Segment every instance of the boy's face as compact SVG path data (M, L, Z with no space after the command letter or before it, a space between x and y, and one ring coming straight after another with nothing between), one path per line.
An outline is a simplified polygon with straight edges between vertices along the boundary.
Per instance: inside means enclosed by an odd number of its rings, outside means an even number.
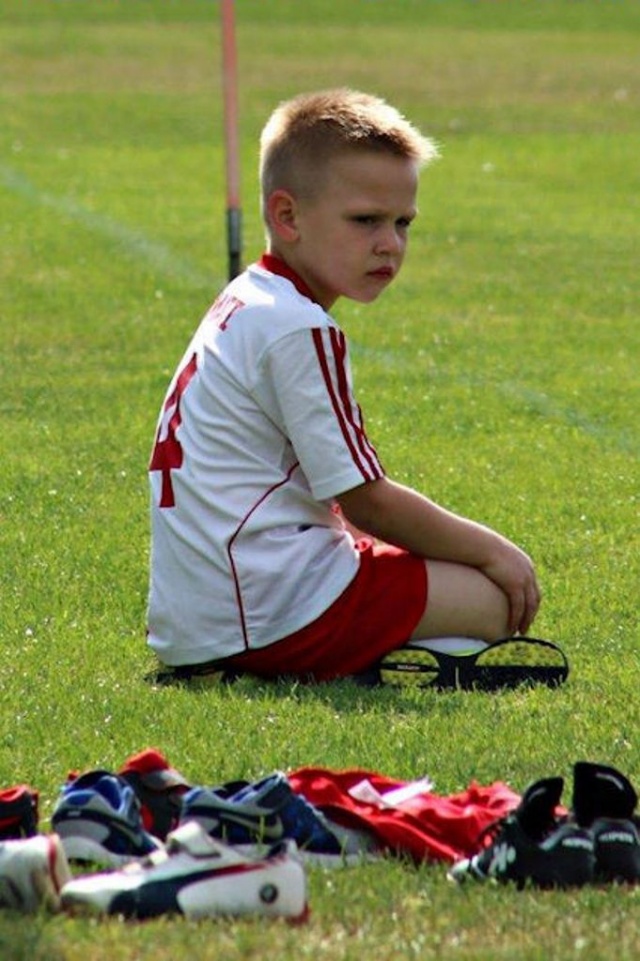
M416 197L418 182L418 166L414 161L388 153L356 151L340 155L331 160L322 181L312 199L302 200L291 198L288 232L272 231L271 251L282 256L307 284L318 302L328 310L341 295L360 302L372 302L389 285L400 269L404 258L409 226L416 214Z

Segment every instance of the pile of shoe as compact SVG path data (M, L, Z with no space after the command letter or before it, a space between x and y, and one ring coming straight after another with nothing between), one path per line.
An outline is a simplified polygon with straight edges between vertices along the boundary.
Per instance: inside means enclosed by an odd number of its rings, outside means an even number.
M52 834L37 834L37 792L23 785L0 793L0 905L31 913L41 908L120 916L141 920L165 914L181 914L191 918L256 914L302 922L308 915L305 869L294 837L286 837L285 820L279 816L280 839L250 853L215 837L221 822L212 815L212 805L204 802L209 792L213 803L220 797L232 823L234 809L238 826L243 805L227 790L194 789L157 751L147 750L131 758L117 774L100 769L69 777L60 793L51 818ZM266 807L253 803L246 784L245 839L252 824L254 841L258 839L260 823L268 813L273 827L277 822ZM311 830L310 810L299 834L303 843L322 844L321 832ZM211 831L196 819L182 800L191 797L198 800L197 810ZM73 877L70 862L94 871ZM296 825L289 821L290 834Z
M517 809L499 822L480 839L477 852L453 865L448 874L451 880L461 883L469 880L513 883L518 887L563 888L584 886L588 883L640 883L640 846L639 823L635 813L638 797L629 780L613 767L581 761L574 765L571 810L564 813L559 807L564 786L562 777L551 777L536 781L527 788Z
M193 918L209 915L257 913L303 920L307 913L304 860L344 862L358 857L371 840L366 835L332 825L319 811L293 791L285 775L279 771L255 783L238 781L212 788L190 785L155 752L147 751L130 760L117 775L99 769L68 780L52 814L52 825L69 859L123 868L67 882L61 893L62 907L71 911L86 910L144 920L164 913L181 913Z
M193 786L156 751L148 749L130 758L117 773L100 769L70 776L62 788L51 817L52 834L38 834L38 793L24 784L0 792L0 905L31 913L43 908L143 919L178 913L191 918L256 914L302 922L308 915L305 861L344 864L379 858L381 852L371 833L339 826L295 790L280 771L256 782L236 781L213 787ZM570 811L560 807L564 784L561 776L541 779L527 788L517 807L485 833L469 856L450 866L448 877L457 882L491 880L521 887L564 888L592 883L640 883L640 823L635 812L639 798L628 779L613 767L581 761L574 765L573 792Z
M0 793L0 862L0 904L31 912L43 904L54 910L85 911L142 919L175 912L194 918L222 914L240 915L249 913L303 920L308 914L304 861L341 864L375 854L375 844L367 832L343 828L324 817L323 813L294 791L281 771L255 782L235 781L215 787L193 786L156 750L147 749L132 757L116 772L100 769L70 774L59 795L51 817L52 834L37 835L37 792L23 785ZM68 864L84 866L89 873L73 877Z

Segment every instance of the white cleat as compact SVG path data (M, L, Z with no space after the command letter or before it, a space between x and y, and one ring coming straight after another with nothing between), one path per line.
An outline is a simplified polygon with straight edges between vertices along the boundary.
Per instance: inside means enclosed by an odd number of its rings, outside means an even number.
M165 848L121 869L77 878L66 884L62 892L62 906L69 911L121 916L141 920L165 914L180 914L193 919L217 916L260 915L302 921L307 918L306 875L293 842L282 842L272 848L262 857L250 857L210 837L198 823L189 821L168 835Z
M10 908L27 913L34 913L43 908L52 911L60 910L60 890L72 878L62 843L56 834L38 835L24 839L0 841L0 906Z

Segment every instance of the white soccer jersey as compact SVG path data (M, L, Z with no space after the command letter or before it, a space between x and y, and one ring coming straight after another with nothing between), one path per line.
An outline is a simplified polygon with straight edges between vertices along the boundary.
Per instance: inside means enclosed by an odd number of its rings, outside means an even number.
M314 301L302 282L278 259L267 255L227 286L202 321L170 385L161 413L150 465L152 541L148 629L149 643L166 665L194 664L266 646L311 623L332 604L354 578L359 563L352 539L331 507L336 495L384 475L382 467L364 429L360 410L354 398L345 337L330 316Z

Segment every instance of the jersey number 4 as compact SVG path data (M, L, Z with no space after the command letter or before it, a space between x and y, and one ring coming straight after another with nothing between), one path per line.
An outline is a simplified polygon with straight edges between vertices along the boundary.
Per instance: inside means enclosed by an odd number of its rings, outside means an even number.
M176 436L176 432L182 421L181 404L183 394L197 370L197 358L195 353L180 372L173 389L166 400L158 429L149 467L149 471L160 471L162 475L162 486L159 507L168 508L175 506L175 499L171 475L171 471L179 469L183 461L183 451L180 443Z

